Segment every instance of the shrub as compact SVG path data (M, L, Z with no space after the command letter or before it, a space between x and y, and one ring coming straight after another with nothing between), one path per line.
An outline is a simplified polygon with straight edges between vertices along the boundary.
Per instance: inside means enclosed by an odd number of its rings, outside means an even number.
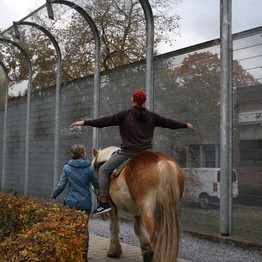
M8 229L3 231L11 235L0 243L0 261L55 261L59 262L66 261L83 261L82 257L82 253L86 236L87 227L86 220L86 213L68 208L60 204L47 201L38 200L27 197L16 198L10 195L4 195L0 192L0 202L4 208L5 218L1 218ZM11 230L11 225L15 225L15 230ZM10 224L6 219L11 218L12 222ZM10 199L9 204L3 202ZM9 210L11 215L7 214Z
M5 194L0 192L0 226L1 224L0 233L0 242L4 240L7 237L14 233L18 232L21 228L21 222L18 217L19 211L18 211L21 205L19 199L9 194Z

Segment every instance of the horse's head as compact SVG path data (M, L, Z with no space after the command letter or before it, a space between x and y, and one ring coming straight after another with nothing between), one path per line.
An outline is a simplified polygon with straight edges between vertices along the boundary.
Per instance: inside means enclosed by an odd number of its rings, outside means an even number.
M119 150L119 147L112 146L101 150L96 150L98 149L94 148L92 150L93 157L92 164L95 170L97 176L98 176L98 172L100 167L110 158L112 154L118 150Z

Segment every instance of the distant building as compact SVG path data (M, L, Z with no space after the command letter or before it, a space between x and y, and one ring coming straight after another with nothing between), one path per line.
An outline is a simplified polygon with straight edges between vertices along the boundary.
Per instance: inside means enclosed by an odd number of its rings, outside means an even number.
M234 137L236 138L234 141L234 152L233 156L234 160L234 166L237 170L239 177L239 181L240 185L250 188L254 188L254 190L262 190L262 85L256 85L243 88L236 88L234 97L235 101L236 130L234 130Z

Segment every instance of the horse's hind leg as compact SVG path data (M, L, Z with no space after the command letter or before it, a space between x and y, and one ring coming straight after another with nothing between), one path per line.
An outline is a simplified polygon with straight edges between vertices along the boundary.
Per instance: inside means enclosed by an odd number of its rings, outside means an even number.
M118 211L117 207L113 205L111 210L110 211L110 230L111 234L109 250L108 249L107 256L110 257L120 257L122 253L122 250L121 245L119 239L119 222Z
M140 243L140 247L142 252L143 260L145 262L150 262L152 259L153 254L153 250L151 248L149 240L148 235L143 225L143 223L141 217L142 216L135 216L135 219L134 230L136 234L139 239Z

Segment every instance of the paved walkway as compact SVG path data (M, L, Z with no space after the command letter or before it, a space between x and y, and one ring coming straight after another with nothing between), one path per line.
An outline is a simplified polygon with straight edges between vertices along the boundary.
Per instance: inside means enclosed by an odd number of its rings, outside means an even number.
M90 243L88 257L88 262L108 262L112 261L117 262L115 261L136 262L143 262L139 246L138 247L129 245L122 243L121 242L123 252L121 257L119 258L108 258L107 255L107 250L109 246L109 238L102 237L94 235L95 234L90 234ZM189 262L188 260L180 259L178 259L178 262Z

